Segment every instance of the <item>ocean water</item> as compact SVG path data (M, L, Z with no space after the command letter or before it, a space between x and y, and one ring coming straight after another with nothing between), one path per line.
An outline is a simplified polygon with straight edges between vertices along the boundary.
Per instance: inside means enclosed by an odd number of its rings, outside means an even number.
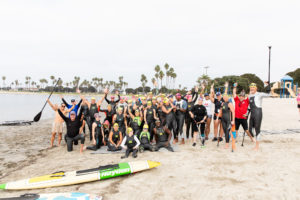
M0 94L0 122L6 121L21 120L33 120L36 114L40 112L49 95L47 94ZM55 115L55 113L49 105L47 104L42 114L41 120L46 119L53 118ZM62 102L59 95L52 95L50 101L54 104L58 104L58 106ZM80 99L79 95L75 96L65 95L64 98L69 103L72 98L76 99L78 103Z

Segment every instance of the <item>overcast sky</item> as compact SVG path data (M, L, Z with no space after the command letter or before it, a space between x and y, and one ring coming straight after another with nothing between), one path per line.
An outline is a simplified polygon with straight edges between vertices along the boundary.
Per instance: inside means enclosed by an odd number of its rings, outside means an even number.
M300 66L300 0L294 0L224 0L196 1L156 0L147 1L139 0L102 1L76 0L18 1L12 0L0 0L0 76L7 75L7 83L19 78L24 83L24 77L28 75L37 81L41 78L49 78L50 74L71 81L76 74L82 78L90 79L95 76L110 80L117 80L118 76L123 75L130 87L136 87L140 85L140 76L143 72L148 78L148 85L152 86L151 79L154 75L154 67L158 64L162 66L167 62L177 73L177 83L191 88L204 70L200 67L209 66L208 75L214 78L220 76L232 74L255 73L263 80L267 80L268 56L268 45L272 45L271 79L276 82L287 72L294 70Z

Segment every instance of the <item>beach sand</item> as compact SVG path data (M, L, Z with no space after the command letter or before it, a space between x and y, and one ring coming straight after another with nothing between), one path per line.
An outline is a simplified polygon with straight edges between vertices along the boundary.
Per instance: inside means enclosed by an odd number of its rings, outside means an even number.
M238 138L237 151L232 153L230 149L224 149L224 142L220 143L220 147L216 148L216 143L209 140L206 148L192 147L190 143L179 145L180 151L175 153L167 152L146 152L138 155L137 159L129 158L124 160L120 159L121 154L91 154L87 150L80 156L78 144L73 152L68 153L64 141L61 146L49 149L52 120L44 120L30 126L14 127L1 127L0 132L2 139L0 143L0 183L47 174L57 171L70 171L96 167L109 164L135 160L148 160L159 161L162 165L158 168L132 175L90 183L71 186L25 191L0 191L0 197L16 196L26 193L46 193L69 192L73 191L91 193L102 195L106 199L231 199L300 199L300 189L299 185L300 175L300 119L295 99L264 99L263 104L264 116L262 126L261 149L256 152L252 150L254 145L246 136L244 147L241 147L242 136Z

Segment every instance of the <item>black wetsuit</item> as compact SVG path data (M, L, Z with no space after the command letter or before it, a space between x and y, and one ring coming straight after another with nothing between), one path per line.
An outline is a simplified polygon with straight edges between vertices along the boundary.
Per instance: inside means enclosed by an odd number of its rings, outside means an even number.
M198 98L198 94L197 92L193 92L192 97L192 101L190 102L187 101L189 100L184 97L183 99L186 100L187 104L187 108L185 121L186 125L186 135L187 139L189 138L190 128L192 124L192 120L190 116L189 111L191 111ZM193 133L192 133L191 132L191 137L193 137ZM193 129L192 131L193 132Z
M177 135L173 135L176 137L174 138L178 138L179 135L182 136L184 123L185 118L186 114L185 110L186 111L187 108L186 101L182 99L179 101L176 100L175 103L176 109L177 107L176 113L177 129L175 133ZM180 109L184 109L185 111L181 111Z
M58 112L62 119L65 121L67 129L67 133L65 137L67 144L67 149L69 152L73 150L73 142L78 142L79 139L81 142L81 144L84 144L85 140L85 138L83 134L79 134L80 129L82 125L81 116L82 118L82 110L80 110L80 112L76 117L74 121L73 121L69 118L65 117L65 116L58 108Z
M161 127L156 127L157 141L157 142L155 146L155 151L159 151L160 148L164 148L168 149L168 150L173 152L174 151L169 142L166 146L166 144L168 141L168 135L165 131L163 126L159 126Z
M112 141L117 145L120 140L120 132L119 130L117 131L112 130L113 134L112 137ZM121 146L120 146L116 148L112 143L108 142L108 151L118 151L122 149Z
M125 135L125 130L126 132L125 127L125 121L124 121L125 119L123 114L119 115L117 112L116 117L116 118L115 122L119 125L119 129L121 132L124 137Z
M229 138L231 127L231 112L229 106L228 106L230 102L223 102L222 107L221 105L222 113L222 119L221 119L223 130L224 130L226 143L229 143Z
M104 120L104 121L108 120L110 124L111 125L112 125L113 117L113 116L115 113L114 109L111 109L111 111L108 111L108 109L101 109L100 107L99 111L101 112L105 112L104 113L106 117Z
M265 97L271 96L270 95L266 93L257 92L254 94L250 94L248 98L249 98L250 114L251 112L249 123L249 130L252 135L253 135L253 129L255 129L256 135L256 139L259 140L260 138L260 132L263 114L262 113L262 99Z
M205 123L202 123L199 125L194 122L196 121L197 123L203 120L207 115L207 111L205 107L206 106L195 104L191 111L193 113L194 117L195 118L190 120L192 120L192 132L201 132L201 136L204 137L205 131ZM200 129L199 131L199 127L200 125Z
M162 125L164 126L166 123L166 115L162 110L162 106L158 106L157 110L157 114L160 120Z
M109 104L110 104L112 108L112 110L115 110L116 106L116 105L120 100L120 95L118 95L118 100L114 101L110 101L107 99L107 95L105 95L105 99L108 105Z
M92 140L92 125L95 120L94 114L95 115L97 112L98 114L98 108L96 103L92 104L91 103L89 111L90 119L90 123L88 123L88 125L90 132L90 140Z
M96 141L96 145L95 146L91 146L87 147L87 149L92 150L96 150L102 148L100 147L104 145L103 143L102 128L103 128L101 123L102 122L98 121L93 122L96 123L97 126L95 128L95 136L94 136Z
M141 128L142 130L141 126L142 122L141 121L141 117L134 117L131 121L130 125L134 132L134 136L135 134L139 139L140 132L141 134Z
M146 109L146 120L149 127L149 130L148 128L150 135L151 142L153 139L153 130L155 126L154 113L154 108L150 107L152 108L147 109L149 108Z
M215 109L214 112L214 120L218 119L217 118L217 114L218 115L221 108L223 102L224 102L223 98L221 98L220 102L216 97L214 100ZM221 120L221 117L219 117L219 120Z
M175 113L174 114L173 109L172 111L167 114L168 113L165 113L166 117L166 126L169 130L174 132L174 134L177 129L177 123ZM166 106L165 105L166 110L168 110L173 107L170 105ZM174 136L175 138L175 133Z
M90 122L90 118L89 109L88 105L82 105L81 108L82 112L84 116L83 120L87 123L85 124L89 124ZM83 131L85 134L86 132L85 127L84 126Z
M153 151L153 147L150 143L150 133L148 132L141 132L140 136L139 137L140 143L141 141L140 148L140 149L144 150L148 150Z
M133 135L129 137L127 134L126 138L123 139L127 139L126 140L125 144L127 147L125 154L125 158L126 156L127 158L132 151L132 155L134 158L137 157L138 149L134 149L134 148L137 144L137 143L134 138L135 136Z

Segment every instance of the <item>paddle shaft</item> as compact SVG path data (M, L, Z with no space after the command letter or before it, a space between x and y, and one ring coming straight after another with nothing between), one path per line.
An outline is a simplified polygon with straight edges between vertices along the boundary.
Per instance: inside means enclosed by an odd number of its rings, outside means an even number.
M41 111L42 112L47 104L47 100L50 99L50 98L52 95L57 85L60 80L60 78L59 78L54 87L53 88L53 89L46 101Z

